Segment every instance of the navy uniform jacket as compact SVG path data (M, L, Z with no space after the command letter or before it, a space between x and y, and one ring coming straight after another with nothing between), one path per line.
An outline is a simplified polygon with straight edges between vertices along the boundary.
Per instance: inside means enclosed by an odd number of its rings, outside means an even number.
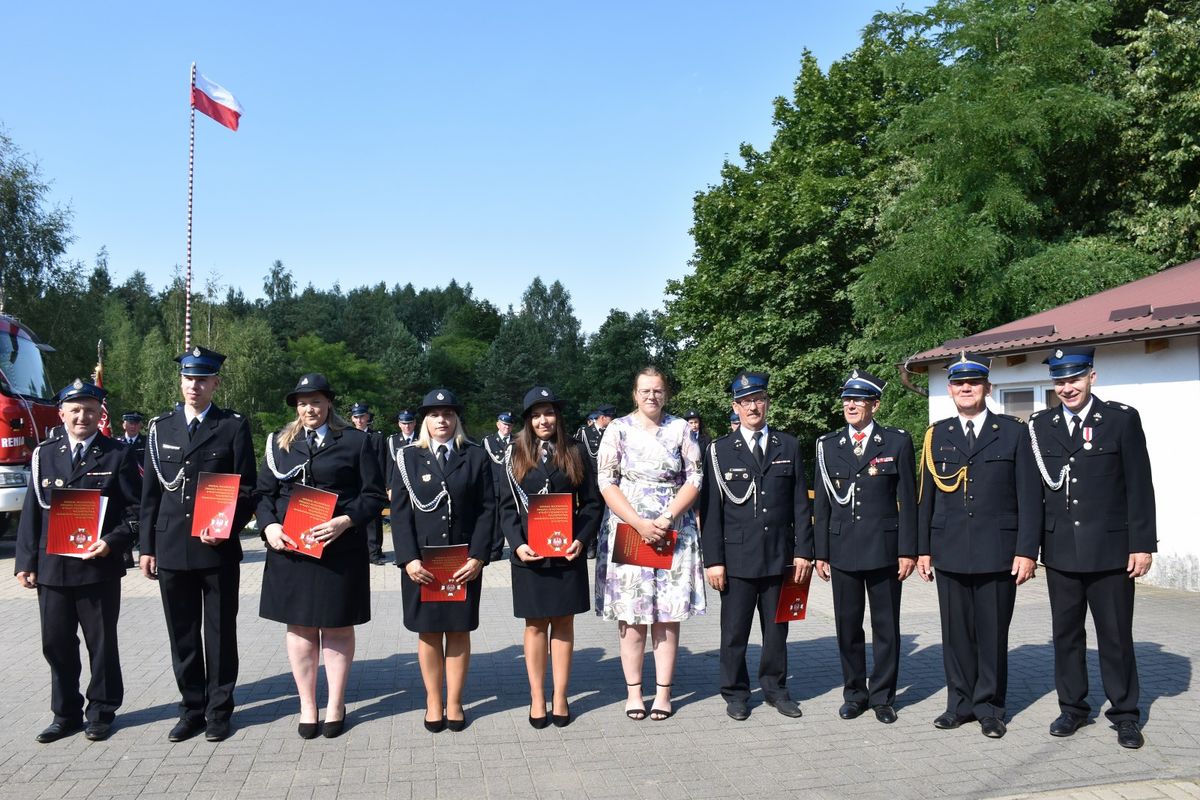
M482 447L491 462L492 477L494 489L498 495L507 479L504 464L505 454L512 441L511 434L508 441L502 441L497 433L493 433L483 438Z
M853 484L855 493L851 503L841 505L831 498L823 482L818 456L814 477L816 558L845 571L862 571L897 566L899 556L915 558L917 551L917 527L914 452L911 437L904 430L883 426L876 422L869 439L865 440L863 458L855 456L847 425L820 438L828 477L836 493L843 498Z
M561 471L551 462L538 461L519 483L528 498L540 493L569 493L574 495L574 512L572 522L572 532L575 540L581 541L585 550L596 537L604 511L595 471L582 443L574 443L584 468L583 480L578 487L572 486L566 473ZM514 566L537 568L560 566L563 562L550 558L528 563L521 561L515 551L521 544L527 544L526 527L527 512L520 504L510 484L506 467L504 471L504 484L497 488L499 495L499 524L512 552L511 559Z
M814 547L811 511L804 467L797 439L792 435L770 428L765 450L766 469L761 469L739 431L717 438L710 447L705 466L705 498L702 519L702 539L705 566L725 565L728 576L752 578L780 575L792 566L794 558L814 559ZM757 492L741 505L731 502L720 488L717 467L723 481L734 496L741 498L754 486Z
M416 440L415 432L412 437L407 437L403 434L398 432L387 436L386 443L385 463L386 467L384 475L385 481L385 487L390 487L392 480L395 467L395 456L397 451L410 444Z
M1062 571L1093 572L1125 569L1130 552L1153 553L1157 548L1155 498L1145 437L1137 410L1093 396L1093 402L1083 426L1091 429L1091 449L1085 449L1082 434L1073 445L1064 416L1059 409L1040 411L1031 418L1044 464L1051 479L1056 482L1063 466L1070 465L1069 501L1066 486L1055 492L1044 486L1045 516L1042 558L1045 565Z
M147 438L145 434L139 433L133 442L126 442L122 433L119 437L114 437L120 443L134 451L136 463L140 465L144 462L145 451L147 446Z
M349 553L365 545L354 534L375 518L386 504L378 447L374 438L357 429L347 428L339 430L329 429L317 451L310 456L303 435L296 438L288 451L284 451L276 444L272 444L276 470L285 474L301 464L306 465L304 485L315 487L338 495L332 517L347 515L353 526L326 546L322 560L331 560L344 552ZM265 462L255 488L257 522L262 536L268 525L283 522L293 488L301 484L299 474L294 480L280 481Z
M256 467L249 424L242 415L212 405L194 436L189 440L185 413L180 406L151 420L150 427L154 432L155 448L147 447L141 495L139 554L155 556L158 567L170 570L210 569L241 561L242 551L238 535L248 522L254 510L251 493L255 480ZM191 535L195 492L200 472L236 474L240 476L239 494L230 538L218 545L208 545ZM169 493L164 490L154 464L155 457L163 478L171 483L182 468L184 478L182 486Z
M933 484L926 458L922 455L920 500L918 507L918 555L932 555L934 567L961 573L1010 572L1014 555L1037 559L1042 521L1041 479L1034 461L1028 431L1020 419L988 411L973 451L968 452L965 435L957 415L933 424L930 445L934 469L943 477L967 466L967 481L953 493L942 492Z
M14 573L36 572L38 583L48 586L80 586L121 578L125 573L123 554L133 544L138 516L139 476L133 450L107 437L98 434L75 469L71 465L71 446L65 433L59 428L56 435L35 448L33 459L38 460L37 477L42 498L48 503L59 479L63 482L62 488L83 489L99 489L108 500L100 538L109 545L110 553L105 556L87 560L46 553L49 511L41 507L32 483L26 495L17 533Z
M584 425L580 430L576 438L585 446L585 454L591 459L594 468L596 466L598 455L598 449L603 435L603 431L594 425L588 426Z
M469 544L468 557L488 564L496 523L496 498L491 471L492 463L480 445L467 441L450 453L444 474L431 450L416 446L405 447L400 453L417 500L423 504L431 503L444 487L449 491L449 504L444 497L433 510L427 513L414 508L399 468L395 469L391 487L392 492L391 513L393 542L397 564L403 568L407 562L420 558L420 547Z

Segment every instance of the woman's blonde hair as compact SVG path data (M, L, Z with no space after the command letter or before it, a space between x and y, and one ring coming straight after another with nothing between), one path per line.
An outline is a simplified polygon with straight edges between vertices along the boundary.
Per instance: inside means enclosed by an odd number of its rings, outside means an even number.
M456 449L461 450L468 440L466 429L459 411L448 406L446 406L455 412L455 425L452 437ZM412 444L425 449L431 449L431 438L428 433L426 423L428 412L421 419L418 436Z

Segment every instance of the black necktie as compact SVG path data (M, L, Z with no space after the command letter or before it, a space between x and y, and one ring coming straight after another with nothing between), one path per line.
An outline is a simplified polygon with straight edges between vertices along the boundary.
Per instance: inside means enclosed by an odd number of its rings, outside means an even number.
M440 467L444 468L448 460L448 449L446 445L439 445L437 449L437 459Z
M316 452L318 446L317 439L317 432L314 430L306 430L306 436L307 444L310 455Z
M976 443L975 425L973 420L968 420L966 423L966 439L968 450L974 451Z
M73 468L78 466L82 458L83 452L83 443L77 443L74 448L72 458L72 466Z
M543 442L541 446L542 455L541 457L544 464L552 459L554 452L554 445L550 442Z
M188 425L188 437L190 441L193 438L200 425L200 418L196 416Z
M1070 437L1074 443L1078 443L1081 437L1082 419L1079 415L1074 415L1070 421Z
M753 454L760 468L765 467L765 452L762 445L762 441L763 431L755 431L752 437L753 441Z

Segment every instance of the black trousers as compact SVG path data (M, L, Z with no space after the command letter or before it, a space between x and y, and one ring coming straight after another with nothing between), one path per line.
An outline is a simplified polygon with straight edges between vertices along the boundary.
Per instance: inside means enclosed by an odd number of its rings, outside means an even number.
M873 706L894 704L897 683L900 651L900 606L902 585L897 576L897 566L863 571L845 571L831 567L831 578L837 639L844 681L843 696L846 701ZM869 684L866 669L865 637L863 626L865 603L868 598L870 606L873 664Z
M159 583L171 649L172 665L181 696L180 717L189 719L228 720L234 708L233 694L239 667L236 621L239 599L240 564L234 563L223 567L201 570L158 570Z
M754 616L757 609L762 640L758 677L766 702L772 702L790 697L786 687L787 665L787 623L775 623L775 615L782 584L782 575L757 578L742 578L727 576L726 589L721 593L720 676L722 696L727 700L747 700L751 694L746 657L747 645Z
M117 629L120 607L120 578L81 586L38 586L43 654L51 669L51 708L55 721L75 725L84 717L91 722L111 722L123 700L123 683L119 659ZM87 708L79 691L81 665L78 634L81 628L89 658L90 678L86 691Z
M365 529L369 552L369 558L374 559L383 557L383 541L382 516L376 516L365 525Z
M1005 717L1008 635L1015 602L1016 589L1015 578L1008 572L969 574L938 570L936 575L941 621L944 665L947 683L947 711L961 718Z
M1112 723L1128 720L1138 721L1140 689L1132 633L1135 583L1123 569L1096 573L1063 572L1047 567L1047 580L1052 616L1056 688L1061 710L1083 717L1089 716L1085 618L1090 607L1096 631L1102 684L1111 706L1105 714Z

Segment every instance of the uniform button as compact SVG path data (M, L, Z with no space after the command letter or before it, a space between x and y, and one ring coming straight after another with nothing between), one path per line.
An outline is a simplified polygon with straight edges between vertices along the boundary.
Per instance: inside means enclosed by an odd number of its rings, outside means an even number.
M1073 457L1069 457L1069 462L1074 463L1075 461L1075 457L1071 456Z
M972 478L968 478L968 482L971 483L973 483L974 479Z
M1078 505L1078 499L1071 500L1074 505Z
M1077 520L1073 522L1075 526L1080 526L1081 522Z
M968 463L968 465L973 465L973 460L970 460L966 463Z
M764 488L761 493L761 494L765 496L767 493L767 492Z
M189 513L185 513L185 517L188 518L190 518L191 514Z
M185 460L185 465L190 465L190 460Z
M968 500L974 500L974 496L973 495L969 495L968 498Z
M863 518L860 516L856 516L856 520L860 520Z
M448 538L448 534L444 534L446 533L442 534L442 538Z
M972 517L974 516L973 512L968 512L968 517Z
M1077 483L1077 478L1072 478L1071 481L1073 483Z

